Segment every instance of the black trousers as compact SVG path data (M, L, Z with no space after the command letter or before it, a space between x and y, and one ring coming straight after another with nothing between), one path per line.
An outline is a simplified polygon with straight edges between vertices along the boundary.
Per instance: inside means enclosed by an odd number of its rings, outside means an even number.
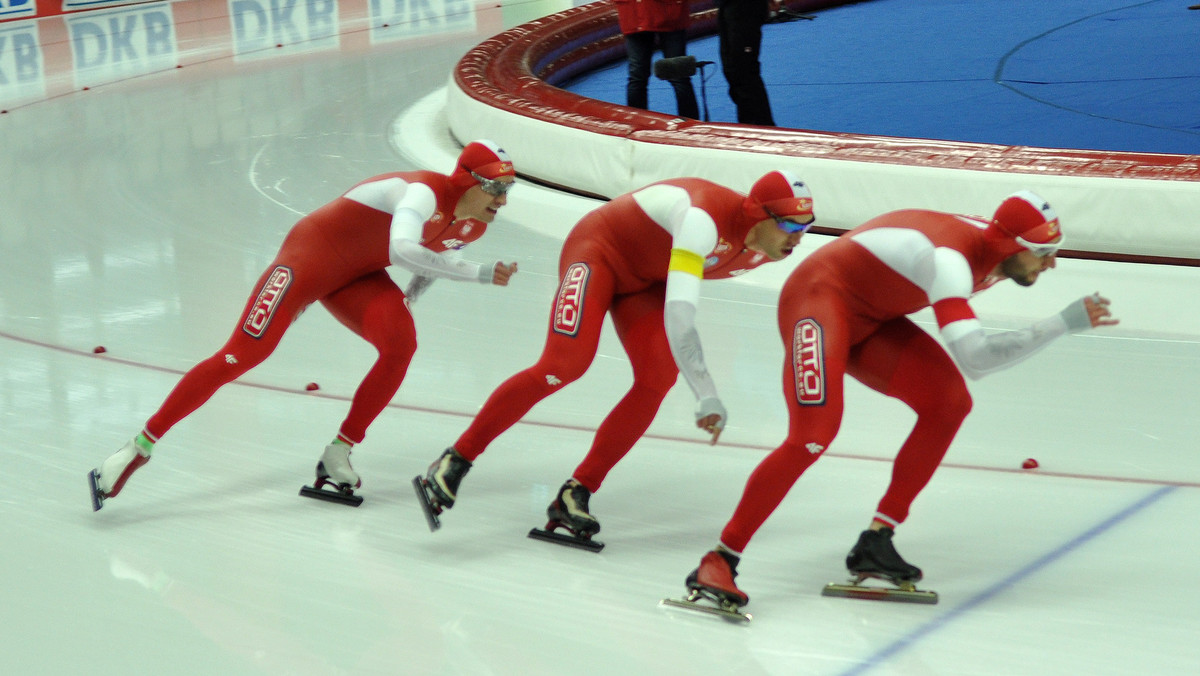
M722 70L729 86L729 95L737 109L737 119L739 123L774 126L774 122L765 85L761 77L760 56L762 28L769 15L768 0L717 0L719 47Z
M652 68L652 59L656 46L662 51L664 58L684 56L686 52L687 35L685 30L666 32L640 32L624 35L628 63L627 98L627 106L643 109L648 109L648 83ZM698 105L690 77L669 80L676 97L678 116L686 118L699 119Z

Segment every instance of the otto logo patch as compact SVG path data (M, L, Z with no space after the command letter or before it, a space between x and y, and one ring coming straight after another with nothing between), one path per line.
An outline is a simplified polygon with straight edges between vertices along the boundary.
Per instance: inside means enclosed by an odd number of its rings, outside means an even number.
M242 328L246 333L255 338L259 338L264 334L293 279L293 274L289 267L279 266L272 271L248 313Z
M557 296L553 320L553 330L558 333L574 337L578 332L583 310L582 306L588 278L590 274L590 269L585 263L573 263L566 271Z
M824 404L826 395L824 366L823 333L821 326L813 319L803 319L795 325L792 343L792 362L797 402L802 405L817 405Z

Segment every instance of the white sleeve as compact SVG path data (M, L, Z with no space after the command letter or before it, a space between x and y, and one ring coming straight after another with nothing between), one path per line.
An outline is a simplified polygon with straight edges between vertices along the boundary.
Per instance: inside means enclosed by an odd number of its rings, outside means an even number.
M718 240L716 224L708 213L696 207L689 207L681 214L680 224L674 232L672 244L672 249L682 249L703 257L709 254L715 249Z
M425 247L421 243L424 225L436 210L436 198L431 188L423 183L411 183L394 209L390 230L389 258L391 263L421 276L445 278L462 281L478 281L482 283L492 283L493 269L475 263L441 255Z
M947 337L947 348L965 374L972 379L978 379L986 375L1006 368L1020 362L1039 351L1054 340L1068 332L1068 325L1061 313L1039 321L1024 329L1000 333L988 334L977 319L962 320L949 325L943 329L943 335Z
M707 368L695 322L697 308L695 304L679 300L667 300L664 309L664 321L669 344L674 360L697 400L717 397L716 387Z
M964 320L952 323L941 329L949 350L968 378L978 379L987 374L1006 368L1023 360L1039 351L1054 340L1066 334L1091 329L1092 325L1085 303L1086 298L1082 298L1066 306L1060 313L1039 321L1027 328L1015 331L997 334L987 334L977 319Z
M676 230L672 245L672 258L666 284L666 301L664 309L664 323L671 352L679 369L698 400L716 396L716 388L707 368L695 322L702 278L704 257L715 248L717 240L716 226L711 217L701 209L690 207L681 216L682 222Z

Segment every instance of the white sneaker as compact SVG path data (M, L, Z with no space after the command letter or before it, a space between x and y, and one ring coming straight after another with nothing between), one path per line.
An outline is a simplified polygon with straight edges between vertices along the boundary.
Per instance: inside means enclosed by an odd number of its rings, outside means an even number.
M318 466L318 479L325 478L338 486L347 485L353 488L361 488L361 479L352 467L349 458L351 450L349 446L334 442L326 447Z
M143 454L142 450L136 445L135 441L131 439L117 452L105 459L100 467L96 478L97 488L103 492L103 497L108 498L114 497L119 493L130 476L150 459L148 455Z

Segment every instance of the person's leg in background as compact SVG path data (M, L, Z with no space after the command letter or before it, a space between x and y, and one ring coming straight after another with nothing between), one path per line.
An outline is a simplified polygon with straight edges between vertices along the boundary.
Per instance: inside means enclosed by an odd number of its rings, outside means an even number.
M655 32L637 32L624 35L628 64L628 75L626 91L627 106L646 110L648 106L648 82L651 71L652 58L655 46Z
M677 106L677 114L681 117L693 119L700 119L699 111L695 93L690 77L670 79L669 81L674 90ZM674 31L659 33L659 42L664 58L678 57L686 55L687 34L685 30Z

